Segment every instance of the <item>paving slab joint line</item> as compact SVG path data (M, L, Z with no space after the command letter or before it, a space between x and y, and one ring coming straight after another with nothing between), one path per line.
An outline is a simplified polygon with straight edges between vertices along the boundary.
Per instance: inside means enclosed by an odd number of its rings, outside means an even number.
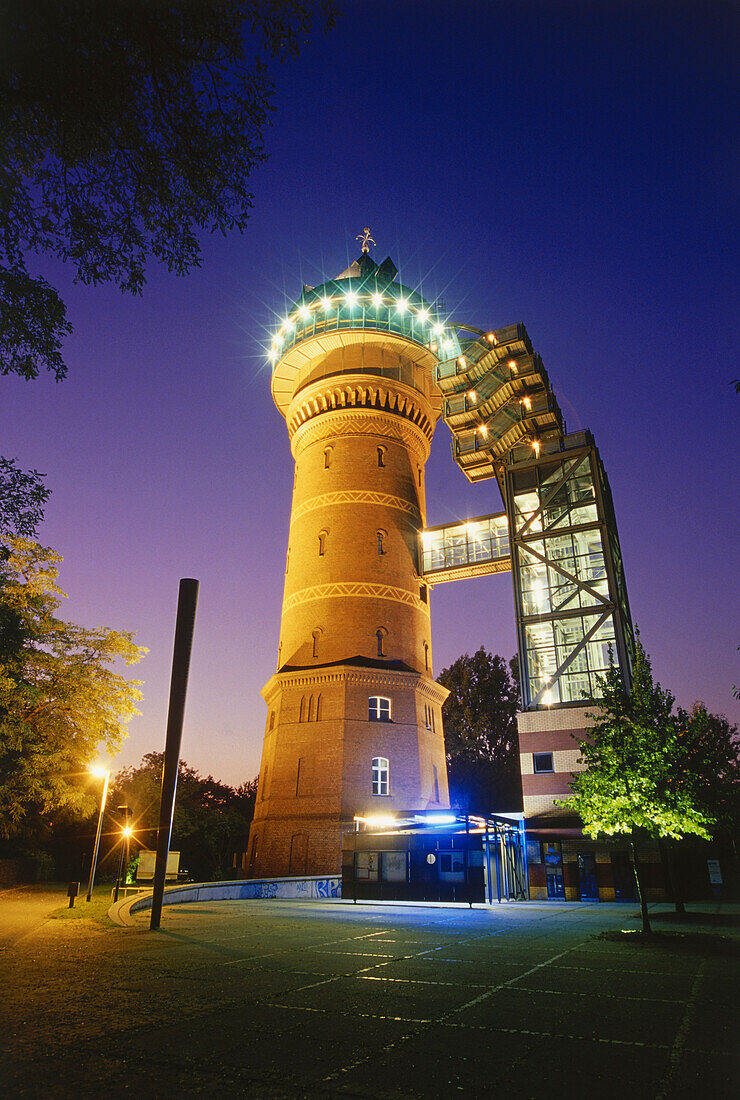
M673 1089L673 1083L678 1073L688 1034L695 1012L698 989L707 964L706 960L702 959L697 969L682 1019L679 1025L669 1056L667 1069L659 1090L656 1094L655 1100L667 1100Z
M525 977L547 965L552 961L563 957L571 952L584 946L588 941L582 941L554 955L543 963L538 964L516 978L500 984L462 1006L437 1018L434 1022L444 1024L462 1011L479 1003L499 990L507 987L520 978ZM381 1055L389 1052L409 1039L415 1037L421 1033L421 1027L417 1027L407 1035L398 1038L380 1049L358 1059L346 1066L341 1067L323 1079L321 1083L326 1085L340 1077L365 1064L376 1059ZM422 1025L428 1028L431 1022Z

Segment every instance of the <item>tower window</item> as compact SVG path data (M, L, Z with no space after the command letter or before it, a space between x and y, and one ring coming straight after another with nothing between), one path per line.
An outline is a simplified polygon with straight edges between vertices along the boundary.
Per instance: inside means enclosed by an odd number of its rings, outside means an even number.
M375 795L385 796L389 795L389 763L388 758L372 758L372 794Z
M333 447L327 447L324 451L324 469L329 469L331 464L332 459L332 455Z
M312 633L312 655L314 658L318 657L318 644L319 638L322 632L321 629L315 629Z
M298 717L299 724L305 720L306 706L306 697L302 695L299 708L299 719Z
M533 769L535 774L546 773L552 773L554 770L553 753L533 753Z
M322 695L318 694L316 702L316 712L315 717L316 721L320 721L322 717Z
M424 649L424 657L425 669L428 670L429 668L429 645L425 642L423 647Z
M382 468L385 467L385 460L386 448L383 446L377 446L377 465Z
M422 469L420 466L418 469L418 485L420 489L422 486Z
M319 556L324 556L325 552L326 544L326 540L328 532L324 530L319 533L318 538L318 552Z
M431 709L428 704L424 704L425 725L427 729L431 729Z
M369 697L369 721L391 721L391 699L386 697Z
M380 556L386 553L385 546L385 541L387 537L387 532L381 529L377 531L377 551Z
M269 716L268 730L270 731L274 728L275 722L275 711L271 709Z
M380 627L376 632L377 646L377 657L385 657L385 649L384 642L388 632L385 628Z

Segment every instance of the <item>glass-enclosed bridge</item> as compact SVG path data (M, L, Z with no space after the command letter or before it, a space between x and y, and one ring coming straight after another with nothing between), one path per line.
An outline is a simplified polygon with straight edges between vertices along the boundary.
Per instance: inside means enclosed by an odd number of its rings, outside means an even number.
M496 478L505 510L454 524L428 528L420 533L419 571L431 585L506 571L512 572L520 662L523 709L581 704L596 691L596 677L608 670L610 649L629 683L632 674L633 637L617 529L608 478L590 432L567 433L549 378L522 323L488 332L449 322L441 303L429 303L394 280L398 270L389 258L379 266L365 253L336 281L318 288L305 287L295 313L285 320L273 339L270 357L276 363L287 348L310 336L369 328L397 333L435 353L434 379L442 397L442 415L452 434L452 456L470 482ZM276 371L272 388L278 392L282 383Z

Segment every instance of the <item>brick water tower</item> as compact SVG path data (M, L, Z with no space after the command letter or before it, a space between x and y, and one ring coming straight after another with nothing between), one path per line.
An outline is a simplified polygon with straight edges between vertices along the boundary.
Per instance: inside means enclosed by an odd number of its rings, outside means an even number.
M433 377L439 354L454 355L458 340L432 306L396 280L397 269L389 258L379 265L369 256L366 230L359 259L336 278L317 287L306 286L280 326L272 345L272 394L288 428L295 470L277 670L262 692L268 708L256 808L247 857L248 876L337 873L341 862L341 835L354 827L355 817L381 817L402 810L449 807L441 708L448 692L433 680L429 594L419 559L419 534L425 524L424 468L442 401Z

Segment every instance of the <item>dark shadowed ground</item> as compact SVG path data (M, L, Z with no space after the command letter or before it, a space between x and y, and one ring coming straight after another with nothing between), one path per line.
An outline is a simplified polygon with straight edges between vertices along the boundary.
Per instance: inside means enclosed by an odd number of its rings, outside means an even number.
M0 892L1 1055L0 1094L11 1097L234 1096L281 1098L348 1096L381 1098L512 1097L735 1097L739 1075L737 993L740 906L692 906L686 922L678 922L665 905L652 909L659 932L712 933L713 940L658 937L654 944L597 939L602 930L639 928L639 916L633 904L511 904L484 910L238 900L165 908L161 932L149 933L147 913L125 928L107 922L103 893L83 915L64 920L50 915L65 900L62 891L27 888ZM726 953L717 936L727 937L737 953Z

